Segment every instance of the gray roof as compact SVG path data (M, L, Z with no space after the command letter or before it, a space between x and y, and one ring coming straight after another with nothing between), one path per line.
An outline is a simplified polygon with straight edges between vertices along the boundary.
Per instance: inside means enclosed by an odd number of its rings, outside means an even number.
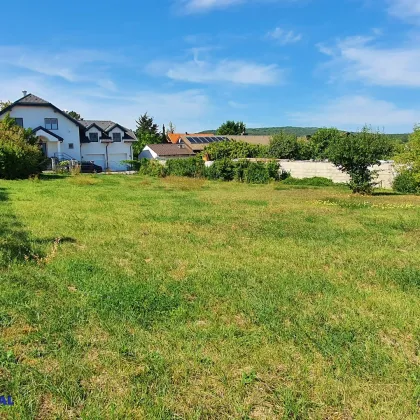
M114 122L109 120L80 120L79 123L81 123L87 130L90 126L95 125L101 129L102 131L106 132L108 131L115 126L117 126L121 127L126 134L134 139L136 139L136 137L133 131Z
M159 156L194 156L194 153L188 146L180 144L163 143L161 144L148 144L147 146L152 150Z
M111 121L95 120L80 120L79 122L87 128L91 126L92 125L96 125L101 129L105 131L110 127L114 125L115 125L115 123Z
M50 102L46 101L43 99L32 94L27 94L27 95L18 100L15 104L41 104L50 105Z

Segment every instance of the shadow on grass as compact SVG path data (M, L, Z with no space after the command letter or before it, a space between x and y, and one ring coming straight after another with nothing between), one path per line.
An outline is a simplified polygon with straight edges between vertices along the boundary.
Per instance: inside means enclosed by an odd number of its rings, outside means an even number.
M67 174L43 173L42 172L39 176L39 179L44 181L61 179L65 179L69 177L69 175Z
M8 201L8 195L6 189L0 187L0 268L8 266L14 261L21 262L28 260L35 254L40 253L33 249L29 236L24 227L13 213L11 204Z
M394 196L405 195L405 194L397 192L393 190L389 190L377 189L379 190L374 190L372 195L375 196Z

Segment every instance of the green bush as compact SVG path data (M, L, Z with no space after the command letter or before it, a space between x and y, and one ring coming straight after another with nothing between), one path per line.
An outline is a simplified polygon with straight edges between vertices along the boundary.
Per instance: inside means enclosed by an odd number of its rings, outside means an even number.
M235 163L234 177L235 181L242 182L246 181L245 180L245 173L250 164L250 161L245 159L241 159L236 162Z
M141 161L139 160L124 160L120 162L124 164L126 164L131 170L135 171L139 171L141 165Z
M270 182L270 176L268 168L266 164L258 162L250 162L249 166L245 169L244 174L244 181L248 183L259 184L264 184Z
M192 158L172 159L167 161L166 165L167 175L181 176L190 177L203 177L205 169L205 164L203 160L199 157L190 157Z
M214 161L214 162L210 167L206 168L205 174L208 179L230 181L234 179L235 175L235 162L227 158L222 159Z
M25 131L19 127L14 125L8 126L2 122L0 125L0 178L9 179L23 179L41 172L42 166L45 162L45 158L40 150L38 146L29 143L26 139Z
M413 171L411 170L404 170L397 175L394 180L393 185L393 189L398 192L408 194L414 194L420 192L420 184L417 180Z
M297 185L316 186L321 187L332 186L336 185L333 181L327 178L319 177L315 177L299 179L290 177L282 181L283 184L290 185Z
M239 141L232 140L228 141L216 142L210 144L202 151L203 155L207 155L209 159L213 161L227 158L228 159L236 159L257 158L266 157L268 152L268 147L263 145L256 145L248 143L244 141Z
M139 174L162 178L166 176L167 172L166 171L166 167L163 165L158 161L151 159L141 159L140 162L139 160L140 164Z

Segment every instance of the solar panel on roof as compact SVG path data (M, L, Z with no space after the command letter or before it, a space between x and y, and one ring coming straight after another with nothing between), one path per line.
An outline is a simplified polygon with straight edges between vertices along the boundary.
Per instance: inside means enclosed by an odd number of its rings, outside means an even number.
M196 142L194 138L192 137L186 137L186 138L190 143L195 144L196 144Z
M201 137L195 137L195 138L197 142L197 143L201 144L204 143Z

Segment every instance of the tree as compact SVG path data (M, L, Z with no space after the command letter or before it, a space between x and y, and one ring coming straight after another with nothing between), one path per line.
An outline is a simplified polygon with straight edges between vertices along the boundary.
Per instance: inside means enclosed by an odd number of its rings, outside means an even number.
M4 120L0 122L0 178L11 179L23 179L40 172L44 161L45 160L38 146L29 142L28 143L29 131L22 128L16 125L13 118L7 115Z
M170 134L174 134L176 132L176 128L171 121L170 121L168 125L167 133Z
M136 128L135 133L138 141L133 144L133 151L136 158L139 155L143 149L147 144L151 144L162 143L162 136L159 132L159 128L157 124L154 123L153 117L148 116L147 112L140 116L136 123Z
M347 173L350 177L350 187L354 193L370 194L372 192L374 185L375 172L370 170L369 167L375 165L380 165L380 160L388 157L392 150L391 144L388 138L383 134L378 132L374 132L371 128L366 126L360 132L354 133L343 134L334 139L329 146L326 152L327 157L340 170Z
M292 134L288 134L282 131L271 138L268 152L270 157L278 159L299 159L299 144L296 135Z
M162 126L161 143L167 143L168 141L167 135L166 134L165 125Z
M203 155L207 155L209 160L218 160L226 158L231 159L241 159L250 158L267 157L267 146L261 145L256 145L252 144L242 141L236 141L232 140L230 141L214 142L209 144L202 153Z
M70 111L66 113L72 118L76 120L83 120L83 119L80 114L74 111Z
M0 111L11 105L13 103L10 101L1 101L0 99Z
M410 135L408 143L401 148L400 152L395 158L396 163L400 164L399 172L401 176L399 180L411 178L416 190L420 190L420 125L414 127L414 132Z
M326 151L331 143L335 141L339 137L343 134L338 129L334 128L328 128L324 127L319 129L312 135L310 140L313 145L314 151L314 157L317 159L326 159Z
M227 121L221 125L217 130L217 134L222 135L240 135L246 132L246 127L244 123L243 122Z

